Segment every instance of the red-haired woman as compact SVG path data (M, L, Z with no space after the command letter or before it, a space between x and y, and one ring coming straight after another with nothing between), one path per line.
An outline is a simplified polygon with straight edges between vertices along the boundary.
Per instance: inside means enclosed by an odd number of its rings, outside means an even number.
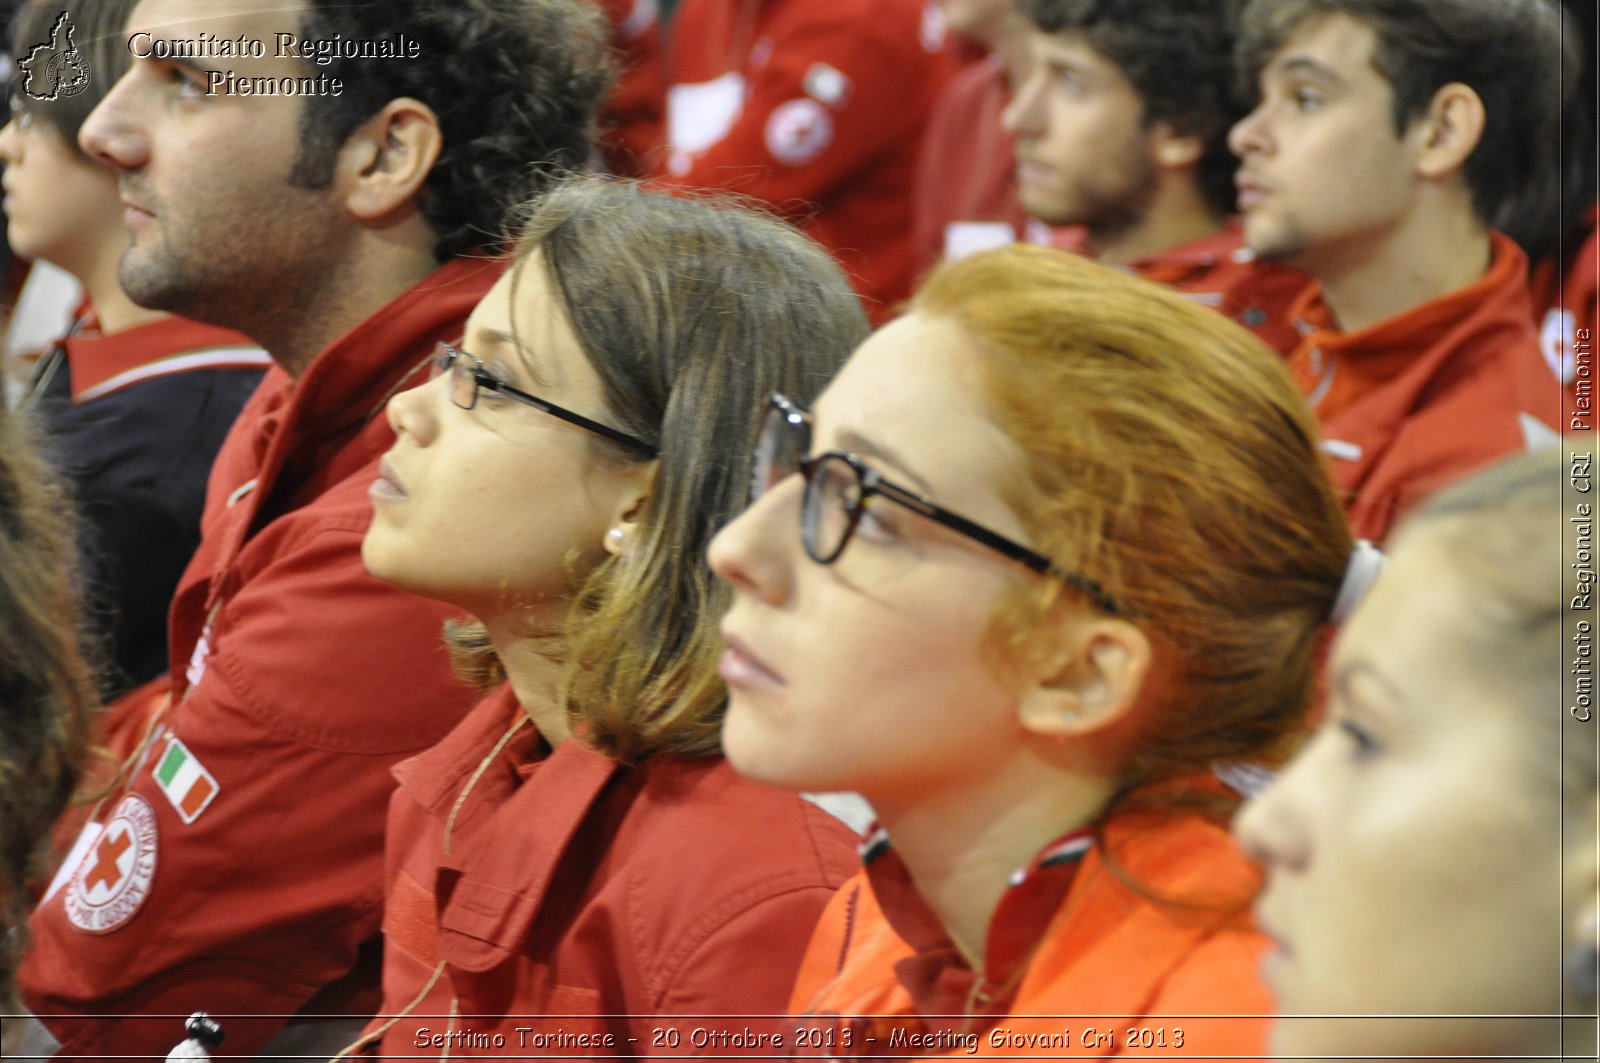
M754 504L712 544L713 568L735 588L721 671L731 690L723 744L736 769L783 788L858 790L875 806L880 828L864 850L866 867L831 904L812 943L791 1007L816 1016L816 1047L838 1053L1246 1056L1265 1047L1265 1019L1271 1003L1254 968L1264 945L1244 915L1257 880L1218 816L1230 803L1213 766L1272 757L1299 728L1311 695L1318 634L1337 597L1353 545L1318 455L1316 427L1276 356L1231 323L1154 285L1054 251L1017 247L970 257L937 270L903 316L859 348L810 413L775 397L758 454Z

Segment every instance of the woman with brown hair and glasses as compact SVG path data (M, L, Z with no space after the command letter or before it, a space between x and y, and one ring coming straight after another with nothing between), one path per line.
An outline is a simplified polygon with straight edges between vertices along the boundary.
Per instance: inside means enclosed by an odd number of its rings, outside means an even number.
M1319 457L1315 424L1276 356L1232 323L1157 286L1058 252L1016 246L940 267L898 319L860 347L808 415L793 401L773 399L759 446L751 507L713 542L711 565L734 589L721 671L731 690L723 744L734 767L753 779L796 790L857 790L871 802L880 824L864 848L865 868L836 897L814 937L790 1007L813 1018L815 1047L838 1054L1249 1056L1263 1049L1270 1001L1254 970L1264 942L1247 924L1256 875L1226 831L1233 800L1215 776L1238 761L1273 760L1299 728L1311 697L1318 635L1339 593L1353 545Z
M743 504L758 398L774 388L815 395L867 328L846 278L823 250L781 222L746 210L642 192L633 185L579 178L536 200L510 269L472 313L462 343L441 348L433 382L390 400L387 413L398 440L382 462L362 557L380 579L465 609L476 621L453 635L460 672L497 687L439 746L399 766L388 826L383 1008L354 1050L388 1055L555 1054L602 1058L706 1052L711 1039L774 1029L811 926L851 865L849 830L811 802L740 779L719 754L725 689L717 675L718 623L728 596L703 561L711 535Z

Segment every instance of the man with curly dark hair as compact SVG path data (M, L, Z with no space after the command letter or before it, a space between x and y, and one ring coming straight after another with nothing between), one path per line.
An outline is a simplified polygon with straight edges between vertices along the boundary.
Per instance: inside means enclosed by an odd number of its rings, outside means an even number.
M165 1053L184 1033L172 1015L205 1008L222 1022L229 1054L310 1055L344 1045L376 1006L384 821L393 765L448 733L474 698L451 679L438 634L446 612L373 580L359 560L379 459L394 437L381 413L389 396L423 380L435 344L459 338L467 314L503 269L494 258L506 208L589 158L595 112L611 80L604 18L587 0L141 0L125 27L133 64L82 126L83 148L118 173L130 241L117 274L134 301L247 333L276 361L223 444L210 479L201 544L172 601L170 677L112 707L105 742L126 761L31 924L34 947L18 978L36 1051L95 1057Z
M1033 24L1030 74L1019 86L1002 122L1016 139L1018 197L1028 214L1052 225L1080 227L1070 247L1108 264L1124 267L1170 285L1228 314L1281 350L1293 344L1285 313L1287 302L1310 282L1296 270L1255 264L1242 250L1238 228L1232 225L1234 160L1225 141L1231 124L1244 112L1233 95L1230 59L1234 36L1231 0L1019 0Z

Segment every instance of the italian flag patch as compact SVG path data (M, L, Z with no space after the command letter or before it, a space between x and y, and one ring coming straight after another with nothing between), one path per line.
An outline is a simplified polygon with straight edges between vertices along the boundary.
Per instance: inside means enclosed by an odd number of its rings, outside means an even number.
M154 769L154 780L186 824L193 823L211 802L220 789L215 779L181 741L171 738L167 750Z

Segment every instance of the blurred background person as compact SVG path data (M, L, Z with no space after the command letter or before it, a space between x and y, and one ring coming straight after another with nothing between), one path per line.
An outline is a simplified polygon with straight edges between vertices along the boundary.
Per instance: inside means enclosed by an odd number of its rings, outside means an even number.
M1298 270L1254 261L1233 218L1235 161L1226 144L1227 130L1243 112L1233 93L1230 62L1236 27L1230 0L1019 0L1030 21L1028 73L1002 118L1015 140L1016 179L1022 208L1050 225L1073 227L1058 245L1163 283L1243 324L1276 349L1287 353L1297 338L1287 309L1312 281Z
M1276 947L1264 968L1281 1013L1272 1038L1275 1054L1287 1059L1593 1059L1600 918L1600 854L1597 850L1597 740L1593 704L1593 657L1580 651L1577 680L1562 663L1575 659L1567 625L1594 615L1592 581L1572 600L1570 537L1560 531L1572 508L1562 500L1571 458L1554 448L1513 458L1435 495L1408 520L1394 538L1391 560L1334 644L1326 721L1274 784L1240 814L1236 834L1268 873L1257 916ZM1563 1030L1562 1014L1581 1018Z
M879 321L912 290L912 190L914 168L930 111L956 68L937 12L914 0L681 0L673 14L668 55L667 156L658 175L667 185L730 190L765 201L834 253L856 285L870 317Z
M89 158L77 144L78 128L130 63L124 24L135 0L37 0L24 7L12 28L12 47L23 67L10 86L11 119L0 133L7 240L18 257L49 262L76 278L85 293L70 331L47 349L35 367L21 405L35 409L45 431L47 454L73 481L91 625L106 642L102 693L109 698L167 671L167 613L179 578L198 544L207 477L221 442L271 360L263 349L237 333L139 307L125 294L117 277L118 263L128 244L116 174ZM87 69L87 87L69 96L45 76L62 52L48 46L63 16Z
M1050 227L1030 219L1018 201L1013 140L1000 121L1013 89L1026 73L1031 23L1014 0L937 0L936 5L957 48L971 57L933 106L917 165L912 218L916 277L921 278L939 261L1024 239L1042 242L1050 240Z

